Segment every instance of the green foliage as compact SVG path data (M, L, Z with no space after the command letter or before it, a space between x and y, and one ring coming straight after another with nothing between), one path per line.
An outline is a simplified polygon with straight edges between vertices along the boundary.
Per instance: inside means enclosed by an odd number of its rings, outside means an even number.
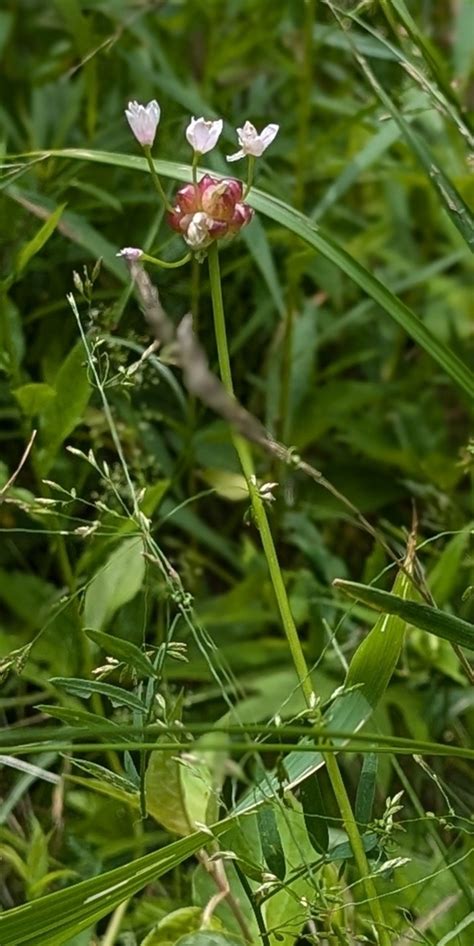
M8 4L0 12L1 98L0 261L0 630L2 799L0 806L0 943L4 946L244 946L305 946L317 936L326 942L472 944L473 899L470 878L474 703L470 678L473 620L470 401L472 397L472 124L469 112L474 51L471 4L383 0L379 4L253 0L147 4L58 0L53 4ZM147 163L122 114L127 101L159 99L162 112L152 156L168 198L192 176L192 154L183 132L191 115L225 119L219 146L201 158L210 174L246 180L247 162L228 165L224 156L236 150L235 127L279 122L279 135L255 164L254 220L220 252L225 331L215 333L216 265L197 257L182 267L147 269L174 331L187 311L212 373L221 371L227 335L235 396L275 439L272 453L253 443L243 472L226 415L201 393L205 362L197 356L184 372L180 345L154 342L119 250L132 244L172 265L186 253L181 236L170 229ZM334 766L344 781L347 805L334 778ZM293 448L285 464L277 443Z
M87 628L99 631L108 624L117 610L134 598L141 588L145 572L145 564L143 556L143 545L140 539L130 538L121 542L95 574L87 588L84 601L84 622Z

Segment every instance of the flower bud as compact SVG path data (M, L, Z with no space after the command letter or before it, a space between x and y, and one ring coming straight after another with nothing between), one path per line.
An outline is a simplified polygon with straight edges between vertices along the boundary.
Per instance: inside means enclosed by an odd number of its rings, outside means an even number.
M189 246L196 250L204 249L214 240L236 233L251 220L253 213L252 209L242 201L243 187L241 182L233 179L216 179L206 173L199 183L186 185L178 190L173 209L168 216L168 221L171 227L182 235Z
M124 247L115 256L122 258L129 260L137 260L141 258L144 252L139 248L133 247Z
M207 121L202 117L196 120L193 116L186 130L186 137L188 142L197 154L204 154L212 150L216 145L222 131L223 123L221 119L214 121Z
M136 139L142 147L150 147L153 145L160 118L161 110L156 100L152 100L145 106L135 101L129 102L125 114L130 127Z

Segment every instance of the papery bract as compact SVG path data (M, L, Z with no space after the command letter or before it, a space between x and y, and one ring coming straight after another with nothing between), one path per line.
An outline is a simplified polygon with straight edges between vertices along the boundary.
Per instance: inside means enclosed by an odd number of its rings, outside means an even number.
M202 249L208 246L213 240L236 233L251 220L254 211L242 201L243 187L241 182L234 179L217 179L205 174L199 183L186 185L178 190L173 210L168 216L168 221L172 227L183 236L188 245L195 249Z
M143 254L143 250L139 248L135 247L123 247L115 256L131 260L137 260L141 258Z

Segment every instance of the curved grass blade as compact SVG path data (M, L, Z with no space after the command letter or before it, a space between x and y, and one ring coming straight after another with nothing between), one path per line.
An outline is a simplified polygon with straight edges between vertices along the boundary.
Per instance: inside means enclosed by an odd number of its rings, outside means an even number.
M429 39L423 33L409 11L404 0L382 0L382 5L388 20L390 9L402 26L423 58L436 82L441 94L428 83L428 89L434 97L440 98L444 109L450 116L456 125L460 133L466 140L470 148L474 147L474 137L462 112L462 108L454 92L444 68L443 60L438 56L436 49L432 46ZM397 57L403 66L405 60L410 63L410 70L406 67L425 89L427 82L425 75L421 73L417 65L403 53L386 40L384 36L378 35L379 41L383 44L384 48L388 47L398 53ZM358 20L359 24L372 35L377 35L369 25Z
M397 664L405 636L406 622L396 615L384 615L379 617L371 631L358 647L351 661L345 683L346 692L336 699L323 716L323 722L330 731L343 730L357 733L370 717L386 689ZM308 742L308 752L304 752L303 741L296 751L292 751L285 759L284 763L288 781L286 787L290 789L298 785L324 765L322 752L314 751ZM278 790L278 780L267 778L244 796L236 808L237 812L247 811ZM413 587L405 573L399 573L394 583L393 590L404 599L412 593ZM344 739L332 738L333 745L343 747L348 741Z
M359 64L373 91L398 125L404 137L416 158L426 173L427 179L436 192L453 224L463 237L470 249L474 253L474 218L469 208L450 179L443 171L424 142L405 119L403 115L376 77L365 57L358 51L354 43L350 43L354 57ZM325 1L342 28L342 20L337 8L330 0ZM352 16L361 26L365 24Z
M209 842L209 833L198 831L159 850L120 867L56 892L52 893L0 914L0 943L5 946L59 946L82 930L87 928L112 911L125 899L135 894L147 885L180 864ZM230 817L214 826L213 832L217 837L228 830L238 819Z
M354 281L398 323L443 369L470 398L474 397L474 375L466 364L440 340L436 338L416 315L382 283L336 242L323 232L313 221L278 198L254 188L247 200L255 209L290 230L333 263ZM136 156L83 149L64 149L47 152L34 152L30 156L37 158L39 154L49 154L55 157L89 161L144 172L149 170L145 159ZM189 165L165 161L154 161L157 172L164 176L187 182L192 181L192 171Z
M361 601L376 610L387 614L400 616L406 623L426 631L451 643L474 650L474 625L462 619L430 606L411 601L405 600L397 595L358 583L336 578L333 585L356 600Z

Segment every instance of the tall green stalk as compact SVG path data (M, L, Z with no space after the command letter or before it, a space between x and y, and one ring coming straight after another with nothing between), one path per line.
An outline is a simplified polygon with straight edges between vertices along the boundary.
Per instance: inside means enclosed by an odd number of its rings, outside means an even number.
M260 495L255 476L250 444L237 434L233 432L232 439L247 483L254 519L259 532L282 623L298 678L308 707L314 709L315 697L308 668L289 603L264 503ZM339 768L337 760L333 753L327 753L324 757L332 787L351 846L378 933L380 946L391 946L388 929L374 883L358 828ZM208 252L208 260L216 342L221 379L228 393L234 396L234 391L227 338L217 242L212 243Z

